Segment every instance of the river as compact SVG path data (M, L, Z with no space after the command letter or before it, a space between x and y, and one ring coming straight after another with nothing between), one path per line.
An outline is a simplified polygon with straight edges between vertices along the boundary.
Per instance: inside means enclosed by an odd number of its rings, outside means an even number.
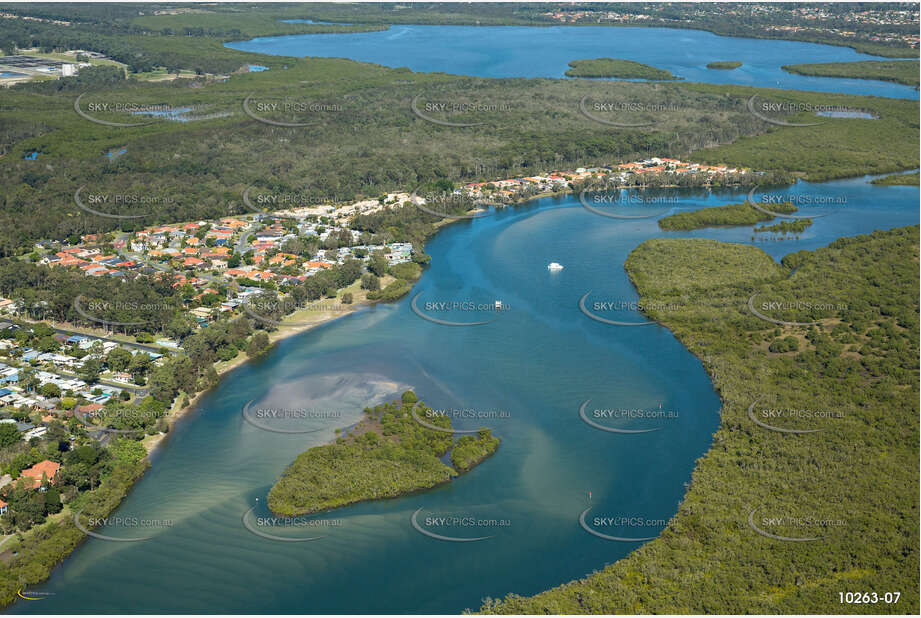
M444 228L427 245L433 262L412 292L423 314L453 321L492 320L480 326L447 326L425 320L412 311L409 298L359 312L284 341L264 359L235 369L176 427L150 469L114 514L125 519L96 531L119 539L153 536L149 541L123 542L89 539L42 585L29 588L50 594L40 601L22 601L10 609L13 613L454 613L479 606L483 597L534 593L587 574L628 554L642 542L609 542L580 528L578 515L591 505L591 516L628 518L600 531L635 539L655 536L676 511L697 458L706 452L718 423L720 403L701 364L662 326L615 327L588 319L576 306L582 294L628 302L638 299L622 267L629 252L647 238L692 236L751 243L751 226L664 234L653 219L608 219L585 210L576 196L543 199ZM430 406L496 413L492 419L456 419L462 429L488 425L503 439L498 453L468 474L434 490L402 498L357 505L314 517L330 525L311 528L258 523L268 489L300 451L334 437L333 430L356 421L362 406L389 398L411 385ZM757 243L776 259L795 250L819 248L840 237L918 223L918 187L879 187L859 178L816 184L802 183L777 191L782 196L796 195L802 214L824 214L796 240ZM743 200L741 191L663 190L657 193L634 192L628 213L670 213ZM332 412L326 420L297 421L322 432L287 436L246 423L240 412L250 400L264 406ZM580 418L579 407L588 399L587 409L665 411L661 418L591 418L606 427L658 430L637 435L594 429ZM436 312L426 302L461 301L493 305L499 299L507 310ZM244 528L241 518L249 508L259 531L290 538L323 537L297 544L264 538ZM492 536L477 542L446 542L427 537L412 527L411 515L422 507L418 522L425 531L457 537ZM642 322L642 314L627 308L619 319ZM458 518L451 527L429 517ZM556 273L546 268L553 260L565 267ZM147 528L131 518L161 522Z

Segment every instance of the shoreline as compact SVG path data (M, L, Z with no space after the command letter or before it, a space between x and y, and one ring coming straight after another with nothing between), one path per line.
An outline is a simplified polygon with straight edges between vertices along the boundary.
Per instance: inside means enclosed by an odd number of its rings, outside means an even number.
M446 452L436 458L452 471L447 478L425 485L417 485L390 495L379 495L358 497L342 503L297 513L281 513L274 510L269 504L269 495L280 484L286 473L300 458L312 451L336 444L339 438L345 438L355 435L362 436L364 430L354 434L338 431L328 441L310 447L300 453L285 468L272 486L266 498L266 505L274 516L281 518L309 517L363 503L397 499L422 493L451 483L470 472L498 452L502 439L492 436L496 441L495 448L472 461L468 467L462 469L455 464L452 457L455 448L459 447L460 439L455 439L455 433L451 435L452 444ZM368 411L369 405L363 412L363 418L344 429L359 430L366 429L372 432L381 431L382 427ZM411 408L415 411L417 403ZM410 391L414 392L410 386Z
M377 303L365 300L354 302L353 306L345 310L317 312L315 321L309 323L297 322L297 316L310 310L304 309L288 315L280 322L276 330L269 332L269 346L260 356L250 357L243 350L234 359L213 364L219 380L212 386L197 393L189 399L186 405L176 409L176 403L167 414L168 432L147 436L141 441L148 452L144 459L150 462L153 457L165 444L175 425L195 409L203 397L220 386L227 374L251 361L270 353L279 342L350 315L364 308L372 306ZM341 292L352 287L340 289ZM287 325L284 320L291 320ZM338 294L337 299L342 295Z
M920 50L911 47L879 44L870 41L824 40L819 37L767 36L759 32L741 33L729 33L703 23L691 24L680 22L671 24L667 23L644 23L638 20L629 23L615 22L606 23L588 22L544 22L522 23L490 23L486 27L534 27L539 28L562 27L657 28L705 32L721 37L786 42L794 42L850 48L856 52L886 59L916 59ZM244 50L233 47L227 47L228 43L243 43L262 38L281 36L297 36L305 34L350 34L346 32L327 32L280 34L255 34L236 39L229 38L222 41L221 45L232 50L275 58L279 57L269 53ZM363 26L382 26L377 32L390 30L394 25L417 26L480 26L474 19L469 22L420 23L396 20L386 23L374 24L370 22L359 24ZM883 48L890 47L894 53L887 55L867 51L871 45L878 52L882 52ZM376 31L359 31L358 34Z
M367 301L364 290L358 290L358 281L345 288L339 290L335 299L324 299L328 301L338 301L341 307L340 297L345 291L360 292L363 298L357 298L353 304L345 310L317 312L304 309L286 316L280 323L277 329L269 333L269 347L259 356L251 358L247 356L245 352L241 352L234 358L229 361L220 362L213 365L218 375L219 379L214 385L195 394L184 406L177 408L178 404L174 404L166 416L170 428L167 432L145 437L141 442L148 451L141 461L146 464L144 470L136 477L115 509L119 508L124 499L143 478L153 463L154 456L161 453L160 449L167 445L169 437L177 423L197 407L204 395L219 387L227 374L251 360L258 358L270 352L273 347L279 342L351 314L361 309L377 304L378 301ZM508 203L502 205L503 208L513 207L548 197L562 197L568 194L577 194L576 190L568 187L562 191L540 193ZM683 347L698 359L704 367L710 379L712 387L716 392L721 402L721 415L726 403L723 399L723 395L713 378L706 363L689 345L679 339ZM452 219L446 218L434 224L434 232L425 239L423 247L443 228L451 224L466 219ZM305 312L314 314L317 318L309 323L296 323L300 314L303 321ZM56 561L52 571L62 565L76 547L68 551ZM381 277L381 287L395 279L389 276ZM851 176L846 178L860 178L866 176L872 177L878 175L870 174L863 174L859 176ZM82 539L77 543L77 547L87 540L87 536L83 535ZM639 190L644 187L625 187L625 189L632 189ZM435 488L430 487L416 490L420 492ZM492 456L495 452L486 457L477 464L481 463ZM410 290L414 287L417 280L411 282ZM570 583L581 581L586 576L574 580ZM842 179L820 181L824 183ZM616 562L627 560L628 556ZM38 585L43 582L37 582L32 585ZM4 605L10 608L12 603ZM631 284L636 287L631 277ZM402 297L391 302L398 302ZM465 474L458 471L458 476ZM701 456L706 457L708 451ZM42 581L48 581L46 576ZM412 495L415 491L406 495ZM685 503L683 498L681 504ZM423 272L427 267L423 267ZM319 511L315 514L325 511Z

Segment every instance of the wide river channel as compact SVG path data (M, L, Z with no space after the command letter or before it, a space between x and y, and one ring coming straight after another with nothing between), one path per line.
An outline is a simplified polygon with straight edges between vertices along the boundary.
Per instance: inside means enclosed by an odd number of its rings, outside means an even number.
M587 533L577 519L591 505L591 517L621 518L597 531L634 540L655 537L676 511L697 459L706 452L719 421L720 402L701 364L661 325L615 326L591 320L577 308L581 296L623 303L618 321L645 321L629 304L638 298L622 267L627 254L648 238L690 236L751 244L751 226L665 234L653 218L627 220L602 217L585 209L576 196L543 199L443 228L426 247L433 261L408 298L363 310L282 342L264 359L235 369L175 428L146 475L114 514L123 520L95 531L118 539L153 537L132 543L89 538L38 590L49 596L9 608L13 613L451 613L478 608L483 597L534 593L588 574L627 555L644 541L611 541ZM918 95L897 84L800 77L781 72L780 64L868 58L844 47L720 37L704 32L633 28L478 28L398 26L382 33L279 37L232 44L237 49L298 56L340 56L389 65L483 76L560 77L571 58L622 56L666 68L691 80L905 97ZM265 495L284 469L301 451L334 438L334 429L355 423L364 406L391 399L409 386L436 409L460 410L454 425L467 429L488 425L503 441L497 454L466 475L432 491L344 508L286 526L266 519ZM918 223L918 188L871 186L867 177L816 184L802 183L776 191L781 197L799 193L800 214L825 214L796 239L756 242L773 257L824 246L837 238ZM664 191L624 193L624 214L665 214L742 201L744 191ZM320 429L314 433L287 434L264 430L244 420L242 410L247 405L306 411L308 418L285 427ZM416 521L423 531L460 538L489 537L475 542L448 542L425 535L412 525L412 515L421 508ZM711 60L742 60L742 70L719 72L703 68ZM412 297L422 313L440 320L489 323L475 326L448 326L423 319L411 309ZM655 432L617 433L590 426L579 415L587 399L586 414L602 427ZM258 532L288 539L319 538L301 543L267 538L246 529L242 517L252 508L247 520ZM440 302L470 303L457 311L427 309ZM472 305L494 306L500 300L503 311L482 311ZM564 265L563 271L548 271L550 261Z

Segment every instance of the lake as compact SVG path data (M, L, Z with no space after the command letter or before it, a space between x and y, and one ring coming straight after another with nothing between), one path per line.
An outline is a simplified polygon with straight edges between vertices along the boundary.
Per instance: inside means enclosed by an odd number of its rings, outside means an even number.
M226 43L229 48L273 55L347 58L394 67L406 67L419 72L437 72L495 78L520 77L563 78L570 61L577 59L608 57L632 60L667 70L687 81L917 99L918 91L911 87L890 82L795 75L781 70L782 65L805 63L840 62L881 59L846 47L800 42L719 36L705 31L663 28L554 26L546 27L507 26L450 26L394 25L384 31L358 33L286 35ZM707 69L705 65L714 61L740 61L744 65L734 70Z
M483 597L534 593L588 574L628 554L642 542L615 542L593 536L578 526L579 513L591 505L593 516L632 518L601 532L633 538L654 537L676 511L697 458L706 452L718 423L720 403L701 364L662 326L617 327L589 320L576 306L583 293L629 302L638 299L622 267L626 256L640 243L651 237L703 237L751 243L752 226L669 233L659 231L655 218L617 221L588 212L575 196L543 199L444 228L427 246L433 262L407 299L362 311L282 342L266 358L234 370L177 426L151 468L113 515L166 522L156 530L112 524L95 532L124 539L152 535L150 541L122 542L89 539L44 584L29 588L51 594L39 602L19 602L11 613L451 613L478 608ZM431 406L498 414L487 420L461 418L454 423L462 429L488 425L503 440L498 453L471 472L437 489L402 498L357 505L310 518L325 527L260 526L258 530L286 538L324 537L310 542L285 542L257 536L244 527L241 517L251 508L262 517L267 490L299 452L334 437L334 429L356 422L363 406L391 398L410 386ZM756 243L776 259L790 252L821 247L840 237L918 223L918 188L871 186L865 177L818 184L802 183L775 192L800 205L800 215L823 215L797 239ZM242 409L250 400L259 405L335 412L329 419L307 421L319 433L292 435L263 430L243 420ZM628 195L661 199L661 214L743 201L745 191L675 190ZM505 312L459 311L426 315L453 321L492 320L483 326L447 326L422 319L409 304L418 293L422 313L430 302L504 303ZM590 427L578 414L587 399L588 409L668 411L664 418L596 420L610 428L658 430L640 434L615 433ZM422 508L418 522L425 531L457 537L492 536L477 542L443 542L421 534L411 525L412 514ZM642 322L642 314L626 309L623 320ZM553 260L565 266L561 272L547 271ZM628 215L649 210L640 205L627 208ZM430 517L453 518L448 528Z

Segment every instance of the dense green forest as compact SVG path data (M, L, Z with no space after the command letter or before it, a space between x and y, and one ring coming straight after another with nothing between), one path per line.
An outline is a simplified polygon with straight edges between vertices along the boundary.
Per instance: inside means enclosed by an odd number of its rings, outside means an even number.
M0 91L0 170L7 182L0 206L0 255L19 255L40 239L59 239L123 227L128 231L157 223L210 218L246 212L241 195L248 189L298 194L311 201L343 202L431 183L455 184L621 162L651 156L669 156L807 176L810 180L906 170L918 166L917 101L770 91L696 84L463 78L390 69L338 59L285 59L246 55L249 61L272 67L269 71L236 75L225 81L202 78L193 89L188 80L155 83L121 80L114 87L110 70L56 81L55 87L30 85ZM879 120L830 119L815 127L775 127L748 113L746 102L755 92L762 98L837 104L875 111ZM82 93L81 105L127 102L194 109L188 122L158 121L142 127L102 127L74 113L74 101ZM428 102L502 103L501 111L436 114L438 120L485 123L461 130L430 123L412 113L411 101L418 95ZM266 119L316 123L290 129L257 121L242 111L243 101L255 91L266 105L286 100L320 105L321 112L266 114ZM619 121L656 120L646 128L613 130L582 115L579 103L585 98L627 109L634 104L658 112L593 112ZM134 196L138 199L110 212L136 219L115 219L89 214L74 204L74 193L82 187L84 192ZM99 119L113 122L138 121L129 114L94 112ZM127 152L112 161L105 153L123 147ZM23 157L37 151L34 161Z
M500 441L486 428L475 436L466 436L455 442L451 432L427 428L412 418L413 411L428 424L447 429L451 428L450 416L427 414L431 411L410 391L406 391L400 400L366 409L364 419L330 444L311 448L298 456L271 490L268 497L269 509L281 516L294 516L313 513L362 501L394 497L447 482L459 473L466 472L496 451ZM441 458L450 451L453 468L441 462Z
M871 183L875 185L891 186L895 185L908 186L919 186L919 172L908 174L895 174L875 179Z
M222 40L261 34L326 31L354 27L280 22L292 18L334 19L330 12L354 14L354 8L340 5L285 6L274 12L242 6L222 11L153 16L128 6L30 5L30 15L74 21L68 29L38 21L4 20L5 47L80 48L106 53L140 72L162 65L172 72L184 69L200 73L200 78L151 83L122 77L102 66L73 77L0 91L0 168L7 182L0 210L0 255L19 254L35 240L111 230L120 223L129 230L159 222L205 218L243 212L241 193L250 185L301 194L312 200L345 201L437 181L468 182L623 161L644 156L669 156L799 174L815 180L910 169L918 165L918 102L689 84L589 83L566 80L472 79L394 69L334 59L299 59L245 53L223 47ZM815 127L775 127L749 115L744 105L752 94L785 102L839 105L872 111L879 120L829 119ZM100 127L74 113L74 100L82 94L82 106L117 102L193 109L185 122L160 121L137 128ZM661 108L646 129L613 131L578 113L582 98L619 107ZM428 123L412 114L410 103L419 94L425 102L492 104L503 110L493 113L442 114L437 119L485 123L459 130ZM85 190L136 196L144 205L125 206L117 214L144 215L129 220L93 216L70 204L81 185ZM384 14L405 21L469 23L474 9L450 4L432 13L368 7L367 20L347 19L348 24L379 25ZM259 104L289 100L314 106L311 113L269 115L267 119L310 122L312 126L287 128L260 123L242 111L242 102L257 91ZM537 19L529 8L483 7L482 23L505 23L511 13L523 20ZM102 113L100 120L137 122L137 115ZM260 73L234 73L254 62L270 69ZM611 119L635 123L638 113L617 112ZM111 161L105 153L123 147L125 154Z
M918 168L918 101L698 84L466 78L341 60L267 56L228 49L222 43L254 36L379 30L391 23L423 23L551 25L543 11L585 10L586 5L303 5L209 8L178 15L152 15L160 5L46 4L4 6L2 10L73 22L68 27L14 19L0 20L0 48L6 53L34 46L46 52L77 48L102 52L126 66L85 69L73 77L0 89L0 296L24 300L27 318L93 326L73 305L78 295L97 308L93 317L123 324L116 332L150 339L152 332L183 339L183 351L136 374L150 394L135 406L113 400L94 421L104 427L160 432L163 411L218 382L214 363L265 352L271 326L244 318L219 320L200 330L186 312L196 291L167 277L115 280L35 265L34 242L244 213L245 189L302 195L309 203L341 203L419 187L447 192L460 184L662 156L768 171L766 178L801 177L813 181ZM632 254L626 268L644 298L688 309L659 317L705 364L724 400L722 425L681 509L661 538L601 573L534 597L486 603L484 612L839 612L836 590L902 590L901 612L918 612L917 582L901 573L917 571L918 229L909 228L834 242L828 249L792 254L779 266L755 248L704 241L648 241ZM365 419L331 444L300 454L269 494L270 508L280 515L302 514L433 486L469 469L494 453L500 442L487 431L458 439L420 426L408 414L417 401L410 392L403 400L367 410ZM60 504L48 499L15 524L21 531L50 518L7 546L18 553L0 565L0 603L10 603L19 587L40 582L84 537L65 515L74 507L96 517L112 511L145 468L133 456L139 441L124 439L114 449L85 451L69 462L50 440L0 452L0 463L19 466L46 456L84 472L90 484ZM360 280L369 300L393 301L407 292L427 261L421 246L444 220L408 204L356 218L351 226L385 241L410 240L416 247L415 262L388 269L397 279L385 286L353 261L310 278L302 285L266 290L270 318ZM772 543L744 524L751 508L832 518L842 516L827 505L837 505L848 521L847 536L832 528L822 545ZM680 3L656 5L597 4L611 10L655 13L648 25L703 28L723 34L760 37L775 15L738 20ZM844 409L833 430L805 436L774 435L750 423L748 405L762 395L786 406ZM823 119L814 127L776 127L748 113L751 96L763 100L870 111L877 119ZM661 229L687 230L710 225L753 225L772 218L743 203L666 217ZM579 113L584 100L655 110L649 127L613 130ZM773 312L776 319L820 322L814 327L782 326L757 319L746 304L755 292L759 298L811 298L837 307ZM79 188L139 198L111 214L139 216L128 220L91 215L74 204ZM424 103L489 104L491 111L429 114L440 121L482 123L461 129L435 124L412 112L415 98ZM917 49L805 34L790 37L846 45L875 53L917 57ZM183 123L99 109L112 104L164 106L181 112ZM197 77L153 83L137 72L191 70ZM53 345L47 324L35 327L22 343L37 348ZM251 113L254 106L288 102L307 106L296 111ZM796 233L806 221L759 227L756 232ZM883 177L874 184L918 184L918 173ZM128 127L99 125L74 110L111 122L152 124ZM281 22L295 17L344 22L332 25ZM816 122L814 113L784 115L792 122ZM632 112L617 112L611 119L633 122ZM865 30L833 17L835 27ZM451 213L467 212L471 204L455 203ZM307 126L286 128L271 122L301 122ZM13 494L19 513L28 496ZM264 65L267 72L247 72L250 64ZM790 427L813 428L798 418Z
M502 601L488 600L480 610L487 613L553 614L582 613L779 613L802 614L874 611L918 614L919 368L918 225L833 241L827 248L791 254L779 265L758 248L701 239L651 239L638 246L625 265L645 305L679 303L684 309L651 316L666 326L702 361L722 399L721 423L709 452L699 461L683 503L660 537L597 573L529 598L512 594ZM834 302L834 312L802 308L774 316L818 323L811 326L781 326L756 318L746 303L751 296ZM839 591L902 591L897 605L841 606ZM791 414L769 422L782 428L821 431L798 435L769 430L753 422L748 410L758 408L815 411L811 416ZM758 534L749 523L751 518L772 534L794 538L822 536L814 542L787 542ZM771 350L772 342L795 339L796 349Z
M715 207L710 207L688 212L677 213L658 220L660 229L670 231L680 230L684 231L717 226L736 226L753 225L760 222L772 220L773 216L755 208L746 202ZM792 203L771 204L769 208L774 212L782 214L792 214L798 210Z
M915 169L918 158L918 101L890 104L896 100L873 97L857 97L828 93L807 93L798 91L758 90L727 85L685 84L687 89L711 91L718 89L731 96L742 96L747 100L755 94L758 102L802 107L806 111L786 116L782 120L799 123L819 123L812 126L775 127L764 135L741 138L728 145L721 145L695 153L695 158L710 163L723 163L763 170L783 169L802 176L812 182L899 170ZM818 108L842 109L866 112L878 118L823 118L808 110Z
M683 78L677 77L666 70L630 60L609 58L597 58L593 59L586 59L574 60L569 63L570 68L564 73L570 77L596 78L643 79L653 81L678 80Z
M789 72L804 75L890 81L912 86L919 86L919 61L868 61L783 65L782 69Z

